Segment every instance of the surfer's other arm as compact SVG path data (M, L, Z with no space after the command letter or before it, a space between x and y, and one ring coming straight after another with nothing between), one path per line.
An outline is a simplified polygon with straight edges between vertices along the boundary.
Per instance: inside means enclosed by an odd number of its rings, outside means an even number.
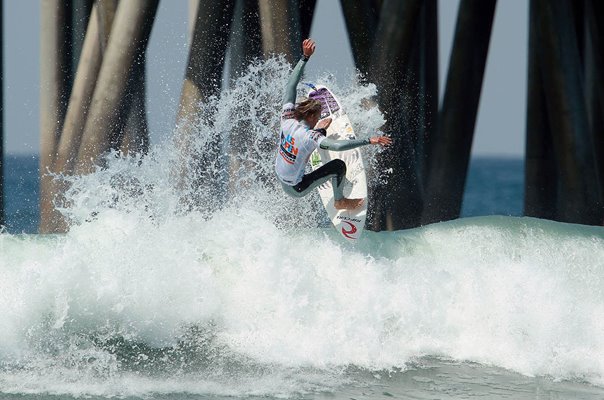
M306 63L314 52L316 47L315 42L311 39L305 39L302 44L303 56L297 64L292 72L287 84L282 104L295 103L296 97L296 89L301 77Z
M328 137L325 138L321 141L320 146L321 149L333 151L344 151L353 149L362 146L371 144L378 145L385 147L389 146L392 142L391 138L384 136L376 136L366 139L340 140L335 140Z

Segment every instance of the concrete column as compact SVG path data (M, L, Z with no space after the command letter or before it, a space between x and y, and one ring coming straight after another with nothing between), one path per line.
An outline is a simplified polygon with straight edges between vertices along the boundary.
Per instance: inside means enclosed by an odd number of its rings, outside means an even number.
M359 0L355 1L341 0L341 5L345 20L349 39L351 46L356 68L366 77L369 73L371 58L371 53L379 20L380 8L371 0Z
M316 5L316 0L298 0L299 2L300 17L301 33L301 38L302 40L309 37L312 25L312 22Z
M586 58L586 81L585 85L590 129L594 146L595 156L600 187L604 197L604 3L597 0L587 0L585 13L587 21L586 26L586 41L587 45ZM602 223L604 226L604 216Z
M462 0L460 4L454 40L442 107L439 117L438 133L432 143L422 219L423 224L458 218L460 214L477 114L496 4L496 0Z
M558 182L558 174L553 146L542 76L540 67L539 50L540 43L538 39L537 24L537 5L535 0L531 0L529 16L528 73L527 108L526 137L524 215L546 219L555 219L557 214Z
M53 202L54 198L52 186L53 180L49 173L52 169L67 107L70 89L71 71L71 2L58 0L46 0L41 2L40 57L43 61L41 65L40 88L40 224L39 229L40 233L52 232L56 217Z
M298 0L259 0L259 7L261 26L263 51L266 57L277 54L284 54L290 63L294 63L301 55L301 43L302 39L299 4Z
M158 4L158 0L130 0L126 2L120 2L117 11L111 30L109 40L94 92L78 155L77 173L87 173L92 171L100 159L112 145L112 135L123 130L126 113L130 108L130 104L124 103L129 82L136 64L144 52L150 35Z
M219 94L222 86L222 79L229 36L235 8L235 0L218 0L214 1L198 1L196 18L177 118L177 129L176 138L180 153L180 159L176 170L179 187L187 193L183 195L183 207L192 208L200 203L199 199L193 198L201 193L195 189L204 183L210 186L209 192L216 196L224 196L223 181L216 171L204 166L222 162L221 150L222 144L220 138L216 137L199 154L193 144L195 123L200 116L200 105L204 104L211 96Z
M197 14L185 77L177 120L178 125L182 126L197 117L199 104L209 97L218 93L221 87L221 82L231 23L235 4L234 0L207 1L200 1L197 8Z
M96 83L101 64L101 51L102 45L99 38L99 17L98 8L96 3L91 14L78 66L61 136L58 147L57 156L54 165L54 171L72 174L81 141L90 104Z
M370 207L367 226L372 230L396 230L418 226L422 205L419 177L415 160L413 139L410 133L409 100L417 97L416 89L407 84L411 57L414 46L422 2L418 0L384 0L382 7L374 41L372 47L369 80L377 85L378 91L377 101L387 121L382 130L394 138L393 145L378 155L376 170L378 174L387 169L392 171L389 175L387 184L370 187L369 201Z
M419 82L419 96L417 105L419 116L415 133L417 137L415 147L417 168L422 188L422 194L427 178L427 166L429 150L433 133L438 131L439 84L438 49L438 29L437 0L425 0L422 5L419 30L418 34L419 52L418 78Z
M258 2L246 0L238 0L234 9L233 25L231 33L229 45L230 51L230 68L229 75L231 80L237 77L246 70L248 66L254 59L258 59L262 57L262 41L259 14Z
M558 219L562 221L589 224L602 224L602 196L598 181L593 143L588 126L583 85L584 81L583 71L574 22L571 5L564 0L537 0L540 57L550 123L560 179L558 202Z

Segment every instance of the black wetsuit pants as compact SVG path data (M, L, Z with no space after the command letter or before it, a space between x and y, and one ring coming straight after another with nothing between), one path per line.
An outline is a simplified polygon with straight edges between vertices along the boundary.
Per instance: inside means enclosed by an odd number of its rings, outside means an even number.
M339 200L343 198L343 181L346 174L346 166L345 162L339 159L334 159L319 168L308 174L305 174L302 179L297 185L293 186L282 184L286 193L294 197L303 197L315 188L326 182L327 180L332 179L332 184L334 195L334 200Z

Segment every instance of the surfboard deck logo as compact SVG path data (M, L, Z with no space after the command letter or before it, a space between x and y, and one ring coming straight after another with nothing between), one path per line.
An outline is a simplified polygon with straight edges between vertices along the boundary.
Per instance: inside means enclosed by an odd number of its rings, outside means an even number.
M347 221L344 221L344 224L346 224L349 226L349 230L348 230L344 227L341 228L341 231L342 235L348 239L356 239L358 238L354 236L357 232L357 227L353 224Z
M350 198L361 198L365 199L362 206L354 210L335 210L331 181L326 182L318 187L320 197L329 217L337 231L347 240L353 242L359 239L364 229L367 210L367 186L365 170L360 149L356 149L340 152L335 152L319 149L312 153L310 163L313 170L334 159L341 159L346 163L347 167L346 177L344 181L344 196ZM322 105L321 118L332 118L331 124L327 130L327 136L337 140L347 140L356 139L352 125L340 102L326 86L307 84L310 88L308 97L320 101Z

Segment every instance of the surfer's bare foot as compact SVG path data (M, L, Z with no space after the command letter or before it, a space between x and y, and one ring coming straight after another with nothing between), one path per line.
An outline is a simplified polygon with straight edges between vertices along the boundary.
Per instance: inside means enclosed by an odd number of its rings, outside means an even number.
M334 208L340 210L346 209L347 210L353 210L358 208L363 204L364 200L365 199L352 199L345 198L338 200L334 201Z

